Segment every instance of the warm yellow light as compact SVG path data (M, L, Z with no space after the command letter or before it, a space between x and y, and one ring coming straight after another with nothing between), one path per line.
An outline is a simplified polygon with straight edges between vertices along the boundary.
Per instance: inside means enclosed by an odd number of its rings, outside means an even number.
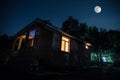
M18 49L20 49L22 44L23 39L27 38L26 37L26 35L22 35L18 37L19 41L18 45ZM31 40L30 46L32 47L34 43L34 37L30 35L29 34L28 40Z
M91 44L90 43L86 43L87 46L91 46Z
M29 36L29 39L33 39L34 37L33 36Z
M32 39L31 46L32 47L34 43L34 39Z
M21 35L23 36L19 36L18 39L20 38L25 39L26 37L26 35ZM29 39L33 39L34 37L33 36L29 36Z
M61 50L64 51L65 47L65 42L62 40Z
M65 48L66 46L65 51L68 52L69 52L69 43L66 43Z
M63 36L62 39L62 40L67 41L69 41L69 38Z
M24 35L20 36L24 39L26 38L26 35Z
M88 49L90 48L86 45L85 48Z
M92 45L89 43L85 43L85 48L88 49L90 49L88 48Z
M70 52L70 39L68 37L62 36L61 49L61 51Z

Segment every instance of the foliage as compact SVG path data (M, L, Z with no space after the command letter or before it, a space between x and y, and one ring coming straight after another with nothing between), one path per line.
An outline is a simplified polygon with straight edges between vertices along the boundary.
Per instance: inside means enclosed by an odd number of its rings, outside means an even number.
M68 19L64 21L62 26L62 30L68 33L69 34L81 39L82 39L87 42L90 42L92 45L92 52L96 52L96 53L100 54L99 52L101 51L112 50L112 52L114 55L112 56L116 57L117 60L120 60L120 48L119 50L120 46L120 37L119 39L120 35L120 31L118 30L111 30L107 31L106 29L101 28L99 29L95 26L91 26L87 27L89 26L85 23L80 23L79 24L78 19L74 19L73 17L68 17Z
M73 18L72 16L69 16L67 20L63 22L62 26L62 30L67 33L74 36L78 36L78 30L77 32L78 28L78 20Z

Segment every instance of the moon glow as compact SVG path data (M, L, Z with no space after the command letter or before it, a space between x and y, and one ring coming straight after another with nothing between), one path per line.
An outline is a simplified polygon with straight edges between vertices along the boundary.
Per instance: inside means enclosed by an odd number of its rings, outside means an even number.
M95 6L94 9L95 13L100 13L101 11L102 10L100 6Z

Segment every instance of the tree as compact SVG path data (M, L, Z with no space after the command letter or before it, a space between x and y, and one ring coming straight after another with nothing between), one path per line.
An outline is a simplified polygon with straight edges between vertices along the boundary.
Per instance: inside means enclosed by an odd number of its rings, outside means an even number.
M61 29L65 32L73 36L76 36L77 38L78 33L77 29L78 31L78 25L79 23L77 19L75 19L71 16L69 16L68 19L63 22L62 27Z
M51 25L52 25L51 21L49 20L44 20L44 23Z
M74 19L74 18L70 16L69 18L68 16L68 19L64 21L62 26L62 30L71 35L81 39L81 37L84 41L89 42L92 44L92 48L91 50L96 53L99 53L96 55L100 55L101 57L101 52L107 51L108 50L112 50L112 54L113 52L116 57L117 54L117 57L120 61L120 56L119 52L120 54L120 48L119 50L120 46L120 37L119 39L120 35L120 31L118 30L111 30L107 31L106 29L102 28L100 28L100 32L96 26L94 26L88 27L86 23L79 23L77 19ZM103 58L99 57L101 62L102 62L102 59Z
M88 30L87 41L88 41L94 45L98 44L99 42L99 32L97 27L96 26L92 26L88 28Z
M85 37L87 37L88 29L88 27L86 23L80 23L79 28L79 34L85 41Z
M4 60L8 58L5 58L10 55L11 45L11 40L9 36L5 34L1 36L0 37L0 62L3 63L6 61Z

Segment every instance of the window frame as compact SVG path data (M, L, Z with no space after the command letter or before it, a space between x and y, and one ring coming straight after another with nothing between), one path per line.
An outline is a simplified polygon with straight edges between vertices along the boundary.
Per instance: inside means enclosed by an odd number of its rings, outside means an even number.
M65 52L70 53L70 38L63 35L62 34L61 43L61 51ZM64 38L64 39L63 40L63 38ZM65 39L66 39L66 40L65 41ZM67 42L67 40L68 40L68 41Z

